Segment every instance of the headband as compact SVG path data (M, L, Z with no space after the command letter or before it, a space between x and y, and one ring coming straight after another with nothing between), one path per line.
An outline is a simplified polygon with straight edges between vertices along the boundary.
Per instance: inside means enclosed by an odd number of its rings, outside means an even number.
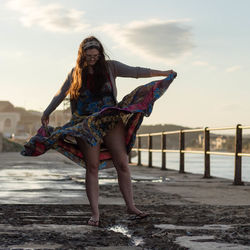
M84 44L83 49L85 50L89 48L90 47L95 47L100 48L100 46L99 42L98 42L94 40L90 41L89 41Z

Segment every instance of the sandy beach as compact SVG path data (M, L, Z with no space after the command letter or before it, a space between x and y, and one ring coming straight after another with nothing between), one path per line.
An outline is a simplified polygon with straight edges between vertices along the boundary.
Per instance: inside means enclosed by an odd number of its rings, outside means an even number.
M200 175L188 174L180 174L174 170L161 171L160 169L143 167L131 166L132 178L134 190L135 201L139 208L150 213L150 216L141 220L132 220L131 216L126 213L126 209L118 187L115 169L110 169L100 172L100 200L101 224L99 228L85 225L90 215L90 209L86 198L84 184L84 170L69 161L57 153L52 152L37 158L23 157L16 153L0 153L0 172L1 187L0 194L0 249L107 249L225 249L250 249L250 184L246 183L242 186L233 186L231 180L218 178L204 179Z

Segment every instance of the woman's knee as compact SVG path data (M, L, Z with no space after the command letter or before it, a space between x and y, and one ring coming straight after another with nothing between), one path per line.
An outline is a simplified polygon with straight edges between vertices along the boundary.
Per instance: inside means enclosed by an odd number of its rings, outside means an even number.
M99 162L88 162L90 163L86 163L86 169L88 173L93 174L98 174Z
M128 162L126 161L118 161L120 162L116 162L115 165L116 168L118 172L128 172L129 171Z

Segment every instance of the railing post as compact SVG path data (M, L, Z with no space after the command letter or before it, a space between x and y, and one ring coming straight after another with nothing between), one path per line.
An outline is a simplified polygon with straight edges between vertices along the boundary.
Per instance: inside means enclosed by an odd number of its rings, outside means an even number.
M206 152L210 151L210 133L207 127L204 130L204 174L203 178L211 178L210 171L210 155Z
M162 131L161 138L161 142L162 158L162 165L161 170L166 170L166 152L163 151L166 149L166 136Z
M139 166L143 165L141 163L141 150L140 152L141 146L141 138L139 135L137 138L137 147L138 151L137 149L138 160L137 165Z
M242 181L242 157L237 154L242 152L242 129L239 127L242 125L238 124L236 127L235 144L235 167L234 176L234 180L233 184L236 185L244 185L244 183Z
M3 135L4 134L0 133L0 152L4 151L3 150Z
M184 152L181 151L185 149L185 138L184 133L181 129L180 131L179 138L179 145L180 149L179 147L180 155L180 160L179 173L185 173L184 168Z
M130 151L128 155L128 161L130 165L132 162L131 160L132 156L131 157L132 151Z
M149 133L148 138L148 167L152 167L152 152L149 151L152 149L152 137Z

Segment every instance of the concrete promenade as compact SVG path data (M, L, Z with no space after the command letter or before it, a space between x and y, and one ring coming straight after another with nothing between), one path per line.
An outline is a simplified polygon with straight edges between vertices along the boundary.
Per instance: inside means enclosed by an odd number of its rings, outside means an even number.
M0 249L133 249L250 249L250 184L246 183L242 186L233 186L231 180L219 178L204 179L199 175L185 173L181 174L172 170L162 171L156 168L139 167L131 165L131 169L135 200L136 204L143 210L149 212L150 216L142 220L134 220L126 212L124 202L119 191L115 169L100 170L100 198L101 226L97 228L86 225L90 212L85 192L84 181L85 170L74 164L59 153L52 152L39 157L24 157L16 153L0 153Z

